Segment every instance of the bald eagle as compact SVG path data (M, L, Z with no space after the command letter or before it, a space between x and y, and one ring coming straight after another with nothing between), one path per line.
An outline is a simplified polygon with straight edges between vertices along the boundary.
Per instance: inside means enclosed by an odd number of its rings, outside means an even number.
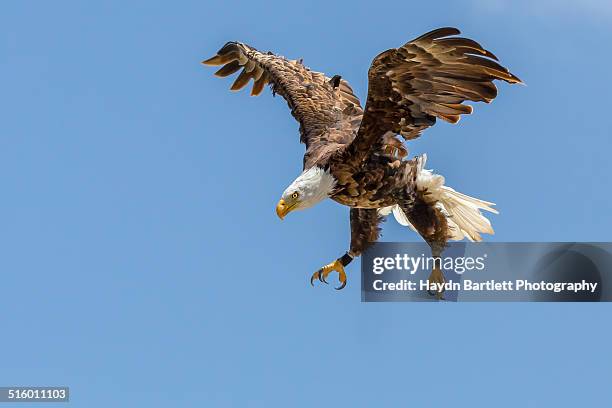
M261 52L241 42L228 42L211 58L202 62L206 65L222 66L214 75L225 77L242 70L230 89L237 92L253 80L251 95L259 95L266 84L270 84L273 94L279 94L286 100L295 119L299 122L300 140L306 147L302 172L285 190L275 209L281 220L292 211L306 209L327 198L350 207L351 240L349 249L344 255L316 271L311 278L311 284L317 279L325 283L332 270L339 273L340 289L345 287L347 280L344 268L380 237L379 225L391 212L399 223L415 230L430 246L434 257L439 258L448 240L481 241L481 233L494 234L491 224L480 210L496 213L493 203L467 196L444 185L444 177L425 169L426 155L407 160L408 152L402 141L418 138L423 130L435 124L437 118L455 124L462 114L472 114L472 106L462 104L466 101L490 102L498 95L493 80L501 80L513 84L522 81L499 64L496 56L471 39L459 37L459 29L447 27L433 30L399 47L385 51L375 57L368 71L368 94L364 110L346 81L337 75L330 78L303 65L301 60L290 60L269 52ZM435 266L429 278L430 282L442 283L446 280L439 266Z

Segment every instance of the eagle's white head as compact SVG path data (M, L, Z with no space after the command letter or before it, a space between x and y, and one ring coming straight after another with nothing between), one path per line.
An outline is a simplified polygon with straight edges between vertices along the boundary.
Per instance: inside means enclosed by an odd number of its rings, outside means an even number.
M287 187L276 207L277 216L282 219L291 211L309 208L326 198L330 196L334 188L336 181L332 175L327 171L317 166L314 166L306 170Z

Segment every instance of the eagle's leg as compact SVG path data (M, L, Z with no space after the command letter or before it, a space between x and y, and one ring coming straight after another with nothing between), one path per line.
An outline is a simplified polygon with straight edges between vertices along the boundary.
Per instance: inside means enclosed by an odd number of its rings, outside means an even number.
M324 283L328 283L327 280L328 275L333 271L335 271L339 273L340 286L334 289L341 290L346 286L347 282L347 276L344 267L348 265L354 258L347 252L343 256L328 264L324 266L317 271L313 274L310 280L311 283L314 287L314 280L317 279Z
M444 288L443 286L446 282L445 276L441 269L441 255L442 251L438 243L432 243L428 242L431 248L432 252L432 256L434 259L434 265L431 273L427 282L436 284L441 290L434 291L428 288L428 293L433 296L435 296L439 299L443 299Z
M344 268L378 239L380 232L379 224L383 219L378 213L376 209L371 209L351 208L350 213L351 239L350 250L341 257L329 264L324 266L312 275L311 280L311 285L316 278L325 283L328 275L333 271L338 272L341 285L336 289L341 289L345 287L347 283L347 277Z
M431 273L428 279L428 283L434 283L441 289L434 291L428 290L429 295L435 296L439 299L443 299L444 290L443 285L447 281L441 269L441 256L448 239L448 224L445 216L440 210L430 203L426 202L417 196L415 202L410 205L401 206L411 223L431 248L432 256L434 259L434 265Z

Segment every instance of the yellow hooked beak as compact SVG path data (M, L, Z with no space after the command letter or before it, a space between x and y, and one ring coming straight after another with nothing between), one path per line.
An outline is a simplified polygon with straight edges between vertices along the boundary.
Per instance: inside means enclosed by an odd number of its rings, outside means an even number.
M282 221L286 215L290 212L291 212L297 203L293 203L292 205L288 205L285 201L284 199L280 199L276 207L276 212L278 216Z

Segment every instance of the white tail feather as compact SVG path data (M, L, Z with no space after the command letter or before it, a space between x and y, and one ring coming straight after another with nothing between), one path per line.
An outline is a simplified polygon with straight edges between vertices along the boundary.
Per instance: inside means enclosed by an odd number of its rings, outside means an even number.
M468 196L444 185L445 180L443 176L434 174L431 170L423 169L427 158L425 154L418 159L416 184L419 191L427 192L425 199L439 208L446 217L449 229L449 240L459 240L466 238L472 241L482 241L480 233L494 234L490 221L481 213L481 209L498 215L498 211L493 208L494 203L489 202ZM381 215L387 215L392 212L397 222L416 231L414 227L409 221L406 215L398 205L378 209Z

